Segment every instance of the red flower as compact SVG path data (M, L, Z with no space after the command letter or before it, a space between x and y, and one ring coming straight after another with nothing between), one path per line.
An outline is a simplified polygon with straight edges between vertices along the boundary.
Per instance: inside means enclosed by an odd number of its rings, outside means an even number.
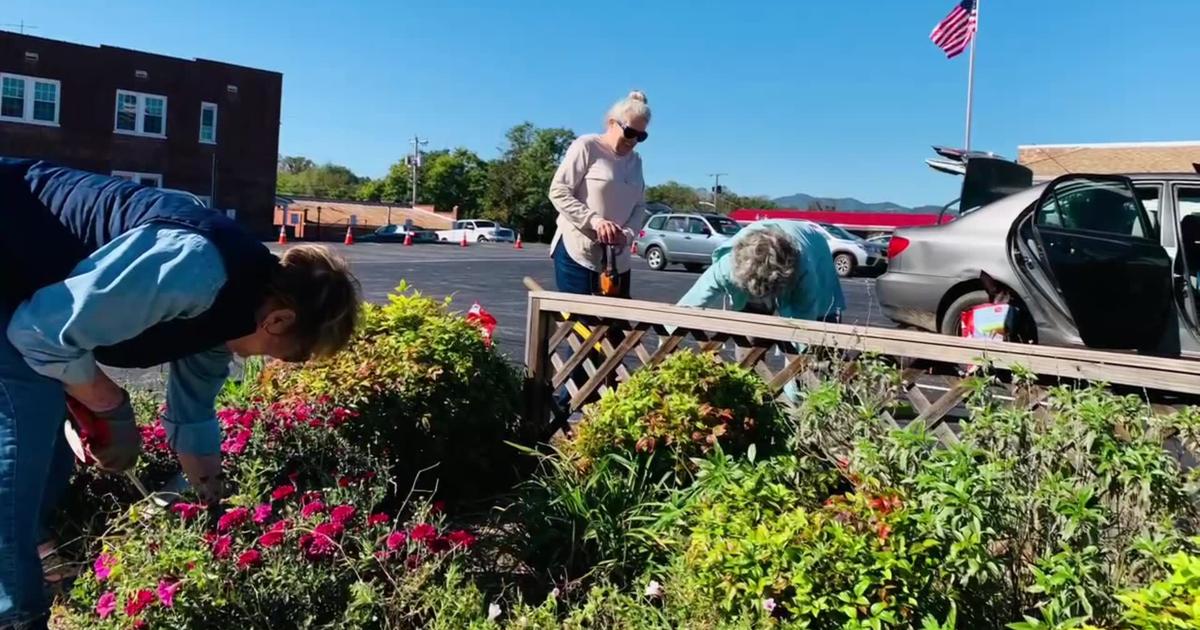
M155 601L156 598L155 593L147 589L140 589L130 596L125 605L124 610L126 616L133 617L138 615L149 605Z
M237 455L241 455L245 451L252 436L252 432L248 429L238 429L228 438L222 442L220 449L222 453Z
M293 471L287 474L290 481L294 483L296 482L299 476L299 471Z
M237 560L237 565L239 569L244 570L251 568L261 563L262 557L260 551L253 549L249 549L241 554Z
M442 553L449 550L451 546L450 542L445 537L439 537L426 541L426 546L432 553Z
M285 537L285 531L272 529L261 535L258 539L258 544L265 548L268 548L276 546L282 543Z
M445 502L441 500L436 500L431 504L430 513L431 515L435 515L444 512L445 508Z
M452 545L453 547L458 548L470 549L476 543L476 538L470 533L464 530L456 530L448 534L446 538Z
M377 513L370 516L367 521L368 526L375 526L388 523L391 519L387 514L383 513Z
M337 480L338 487L342 488L346 488L350 486L354 482L354 478L345 474L344 476L340 476Z
M405 532L399 531L389 534L386 540L386 546L390 551L394 551L404 546L407 541L407 536Z
M339 523L327 522L317 526L312 534L307 534L300 539L301 546L305 551L308 558L312 560L330 557L336 549L337 542L345 528Z
M426 523L422 523L413 528L411 534L411 538L415 541L427 543L437 537L437 531L435 527Z
M302 504L308 503L314 501L320 500L323 498L323 494L319 491L309 491L305 492L301 499Z
M216 538L212 544L212 551L215 558L222 559L228 557L231 551L232 543L232 538L228 535L224 535Z
M182 521L189 521L198 517L205 509L204 504L188 503L177 503L171 506L172 512L179 514Z
M217 531L224 533L245 523L251 516L250 509L243 507L238 507L221 516L218 522Z
M272 493L272 500L279 501L285 499L295 493L296 489L294 485L289 484L287 485L282 485L274 489Z
M372 471L367 471L362 474L361 478L364 480L369 480L373 479L377 476L376 472Z
M276 522L270 527L269 531L277 531L282 533L287 531L290 525L290 521L285 519Z
M147 627L147 623L144 619L140 619L140 618L135 620L132 626L133 630L141 630Z
M269 519L272 514L272 508L270 504L260 504L254 511L253 521L257 524L264 524Z
M345 524L352 519L356 511L355 507L348 505L340 505L333 508L331 512L331 520L337 523Z
M886 523L880 522L876 527L876 532L878 539L882 542L886 542L886 541L890 535L892 528Z
M411 570L417 568L421 565L422 561L421 557L416 554L410 554L406 559L405 564L407 568Z
M301 511L301 516L304 518L308 518L316 514L324 512L325 506L323 502L319 499L306 504L305 504Z

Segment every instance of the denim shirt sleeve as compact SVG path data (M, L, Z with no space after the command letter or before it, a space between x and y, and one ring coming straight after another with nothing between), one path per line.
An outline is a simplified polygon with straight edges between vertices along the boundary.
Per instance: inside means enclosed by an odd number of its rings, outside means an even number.
M680 306L697 307L715 309L723 307L728 293L725 287L728 283L726 277L729 271L729 264L727 259L723 257L716 260L697 280L692 287L676 304Z
M211 455L220 452L221 432L214 412L215 400L228 376L232 353L224 348L216 348L208 351L182 358L171 363L167 393L167 407L163 423L169 445L175 452L197 455Z
M119 236L79 263L65 281L42 288L15 310L6 332L10 341L34 371L68 384L85 383L95 378L97 367L91 350L129 339L161 321L198 315L211 306L227 276L219 252L206 238L190 230L160 225L147 225ZM174 424L166 428L180 449L189 453L193 443L204 449L219 438L212 402L226 374L215 366L218 350L177 361L172 366L168 397L178 407L170 413ZM212 427L179 432L183 424L208 423ZM208 437L189 437L194 433Z

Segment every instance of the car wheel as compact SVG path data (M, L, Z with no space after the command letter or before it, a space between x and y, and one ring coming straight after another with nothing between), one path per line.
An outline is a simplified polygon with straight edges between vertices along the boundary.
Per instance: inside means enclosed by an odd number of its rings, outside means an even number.
M975 290L964 294L952 302L946 310L939 323L939 332L943 334L956 337L961 336L961 317L963 313L973 307L988 303L991 301L987 293L983 290Z
M686 263L684 266L687 271L695 273L702 272L706 266L702 263Z
M650 246L645 253L645 258L651 270L660 271L666 267L667 261L662 249L656 246Z
M476 239L478 243L482 243L487 242L487 238L484 236L480 236Z
M833 260L835 270L838 276L844 278L850 277L854 273L855 267L855 261L852 255L845 253L840 253L835 255Z

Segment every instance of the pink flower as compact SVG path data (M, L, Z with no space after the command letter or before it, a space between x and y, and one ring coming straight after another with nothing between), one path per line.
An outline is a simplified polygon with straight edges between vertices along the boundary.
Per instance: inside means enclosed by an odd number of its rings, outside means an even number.
M142 630L147 627L147 622L143 619L135 619L135 620L132 626L133 630Z
M307 534L301 538L301 546L305 549L307 557L311 559L325 558L331 556L336 549L337 545L336 541L345 530L340 523L327 522L317 526L312 534Z
M352 519L356 511L355 507L348 505L338 505L331 512L331 520L344 525Z
M228 535L224 535L216 538L212 544L212 551L215 558L222 559L228 557L230 553L232 545L232 538Z
M437 537L437 529L431 525L426 523L422 523L413 528L411 534L411 538L415 541L427 543Z
M173 607L174 601L174 596L182 584L178 581L160 580L156 590L159 601L164 607L169 608Z
M115 565L115 560L110 554L102 553L96 559L94 563L94 571L97 581L102 583L108 579L111 574L111 570Z
M155 601L155 594L147 589L140 589L130 596L125 605L124 610L126 616L134 617L141 613L142 610Z
M109 591L102 594L98 599L95 607L95 611L100 618L105 619L114 613L117 607L116 596L113 592Z
M261 535L258 539L258 544L265 548L268 548L276 546L282 543L285 537L285 532L280 530L275 530L273 529Z
M218 532L226 532L243 524L250 519L251 515L250 510L244 507L238 507L221 516L218 522L217 528Z
M245 451L252 436L252 432L247 429L239 429L222 442L220 449L222 453L234 455L241 455Z
M239 569L246 570L261 563L262 557L260 551L253 549L249 549L240 555L237 560L237 565Z
M464 530L457 530L448 534L446 538L451 545L456 548L470 549L476 543L476 538L470 533Z
M308 518L316 514L323 513L325 509L324 503L319 499L306 504L301 510L301 516L304 518Z
M294 485L289 484L287 485L282 485L274 489L272 493L272 500L279 501L285 499L295 493L296 489Z
M269 519L272 514L272 508L270 504L262 504L257 506L254 512L253 521L257 524L264 524Z
M188 503L178 503L171 506L172 512L180 515L182 521L186 521L195 520L205 509L204 504Z
M367 521L368 526L375 526L388 523L391 519L386 513L377 513L370 516Z
M407 535L403 531L398 531L390 534L386 539L386 546L389 550L394 551L404 546L407 541Z

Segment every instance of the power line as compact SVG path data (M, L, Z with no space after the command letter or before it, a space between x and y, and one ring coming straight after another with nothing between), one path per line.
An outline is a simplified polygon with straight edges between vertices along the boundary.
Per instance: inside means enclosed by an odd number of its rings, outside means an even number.
M416 209L418 194L418 185L419 171L421 160L421 147L428 144L428 139L422 139L415 133L412 142L414 149L413 155L411 160L412 174L412 207Z
M19 28L19 34L24 34L26 28L33 30L35 30L39 27L32 25L27 25L23 20L18 23L14 23L0 24L0 27L8 28L9 27L15 27Z
M720 177L729 175L726 173L712 173L707 176L714 179L712 190L713 196L712 196L714 211L719 213L720 209L719 206L719 196L721 192L721 188L719 183Z

